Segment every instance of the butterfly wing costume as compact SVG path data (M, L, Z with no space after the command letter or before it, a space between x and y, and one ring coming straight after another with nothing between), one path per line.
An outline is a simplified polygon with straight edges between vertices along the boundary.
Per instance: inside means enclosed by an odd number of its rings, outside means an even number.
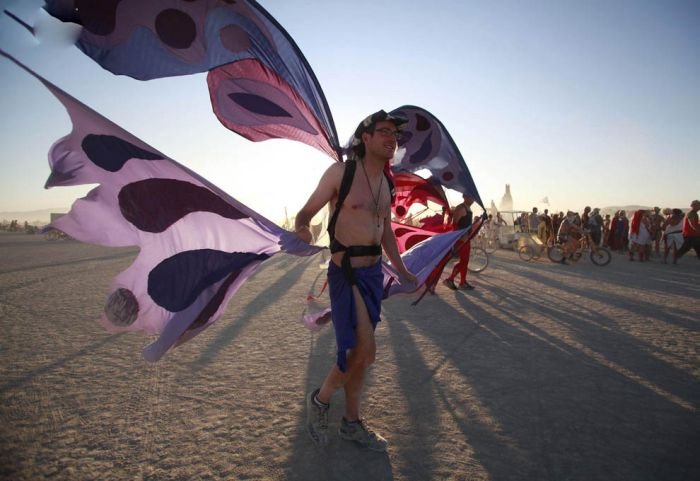
M138 246L141 250L131 266L113 280L102 317L102 324L110 331L141 330L160 337L144 349L144 357L152 362L161 358L168 350L192 338L218 319L239 287L267 259L280 252L304 256L313 255L322 248L301 242L294 233L288 232L241 203L199 175L152 148L1 51L3 55L41 81L66 108L73 124L72 133L54 143L49 154L51 173L45 187L98 184L85 198L76 200L69 213L51 225L82 241L110 246ZM281 138L303 142L342 162L345 150L339 143L330 109L315 75L292 37L254 0L185 2L173 0L47 0L45 9L56 18L82 25L83 29L76 46L110 72L143 80L206 72L213 111L224 126L252 141ZM442 123L425 109L405 105L391 112L409 119L391 169L399 177L427 168L431 173L427 198L445 200L443 186L471 195L479 205L483 205L462 156ZM428 236L407 246L402 256L406 266L423 284L435 272L464 231L437 233L428 231ZM389 265L384 265L384 296L416 291L417 285L404 283Z

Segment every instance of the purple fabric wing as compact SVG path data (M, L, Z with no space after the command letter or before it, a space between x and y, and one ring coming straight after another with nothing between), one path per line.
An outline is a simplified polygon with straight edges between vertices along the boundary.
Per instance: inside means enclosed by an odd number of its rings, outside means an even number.
M163 0L48 0L45 8L54 17L79 24L84 27L77 44L80 49L107 70L142 80L212 71L209 81L214 111L224 125L251 140L258 141L270 138L288 138L305 142L340 161L339 144L333 120L324 95L312 69L291 37L273 17L253 0L201 0L195 1Z
M399 143L397 154L392 162L391 169L395 172L415 172L422 169L430 170L433 180L443 186L468 195L474 199L477 204L485 208L469 170L456 144L443 124L431 113L419 107L406 105L393 110L390 114L403 116L409 120L403 130L404 134Z
M205 329L221 315L230 299L245 280L266 259L280 251L301 255L312 255L321 249L301 242L295 235L282 229L234 199L195 173L173 161L81 103L0 50L0 54L9 58L41 81L65 106L73 124L73 132L55 143L49 154L51 173L46 187L88 184L100 184L84 198L76 201L68 214L55 221L52 226L81 241L111 246L139 245L140 251L134 263L113 280L101 322L111 332L139 330L161 337L143 351L149 361L156 361L171 347L182 343Z
M466 233L465 229L434 235L415 245L400 256L408 270L418 277L418 285L402 282L400 278L390 266L385 265L385 277L384 281L385 291L385 298L398 294L415 292L418 287L423 284L441 260L452 248L460 237Z

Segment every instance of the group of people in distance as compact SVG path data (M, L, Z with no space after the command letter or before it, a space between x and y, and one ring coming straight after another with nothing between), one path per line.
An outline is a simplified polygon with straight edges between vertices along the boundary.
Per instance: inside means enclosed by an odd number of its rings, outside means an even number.
M601 215L599 208L585 207L582 214L570 210L549 216L547 209L540 215L537 208L533 208L531 213L522 213L516 220L519 230L526 232L536 232L539 239L545 244L558 241L567 253L575 251L585 230L589 233L594 244L622 253L627 253L630 260L649 261L653 252L666 264L670 255L673 263L693 248L700 259L700 227L698 227L698 212L700 201L693 199L687 212L677 208L669 208L637 209L629 219L623 209L612 214ZM489 216L489 222L492 227L507 224L498 212L496 217Z

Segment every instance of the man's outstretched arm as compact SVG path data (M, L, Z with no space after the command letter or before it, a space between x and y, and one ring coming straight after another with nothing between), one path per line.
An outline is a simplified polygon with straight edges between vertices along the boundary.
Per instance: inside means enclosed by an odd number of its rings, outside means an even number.
M396 239L393 231L391 227L391 220L390 216L385 217L384 231L381 242L385 252L392 265L402 277L411 282L417 284L418 280L414 274L408 271L400 255Z
M295 231L298 237L305 242L309 243L313 240L309 227L311 220L315 214L336 196L344 170L344 164L336 163L328 168L321 178L318 185L305 204L295 217Z

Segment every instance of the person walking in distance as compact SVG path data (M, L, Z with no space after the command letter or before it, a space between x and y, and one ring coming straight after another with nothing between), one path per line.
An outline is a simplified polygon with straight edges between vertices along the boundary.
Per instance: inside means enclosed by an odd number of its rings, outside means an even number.
M472 232L468 232L457 241L455 248L459 254L459 259L452 272L442 283L454 291L458 288L454 281L458 273L460 276L460 281L459 288L470 290L474 288L466 279L468 268L469 258L471 250L471 246L469 237ZM473 204L474 200L466 194L464 194L462 203L455 207L453 218L453 223L455 230L471 227L473 220L473 214L470 207Z
M656 256L660 256L660 246L663 235L663 230L662 226L665 220L663 215L661 213L661 209L658 207L654 207L653 210L649 217L651 229L650 233L652 242L653 252L655 252Z
M700 200L695 200L690 203L691 210L687 212L684 218L682 230L683 239L683 243L680 249L677 250L673 259L673 264L677 263L677 260L692 248L696 253L699 260L700 258L700 227L698 219L698 210L700 210Z
M669 252L672 252L673 258L678 250L682 247L683 241L682 231L684 216L681 210L674 208L662 224L663 233L664 248L663 263L666 263L668 258Z

